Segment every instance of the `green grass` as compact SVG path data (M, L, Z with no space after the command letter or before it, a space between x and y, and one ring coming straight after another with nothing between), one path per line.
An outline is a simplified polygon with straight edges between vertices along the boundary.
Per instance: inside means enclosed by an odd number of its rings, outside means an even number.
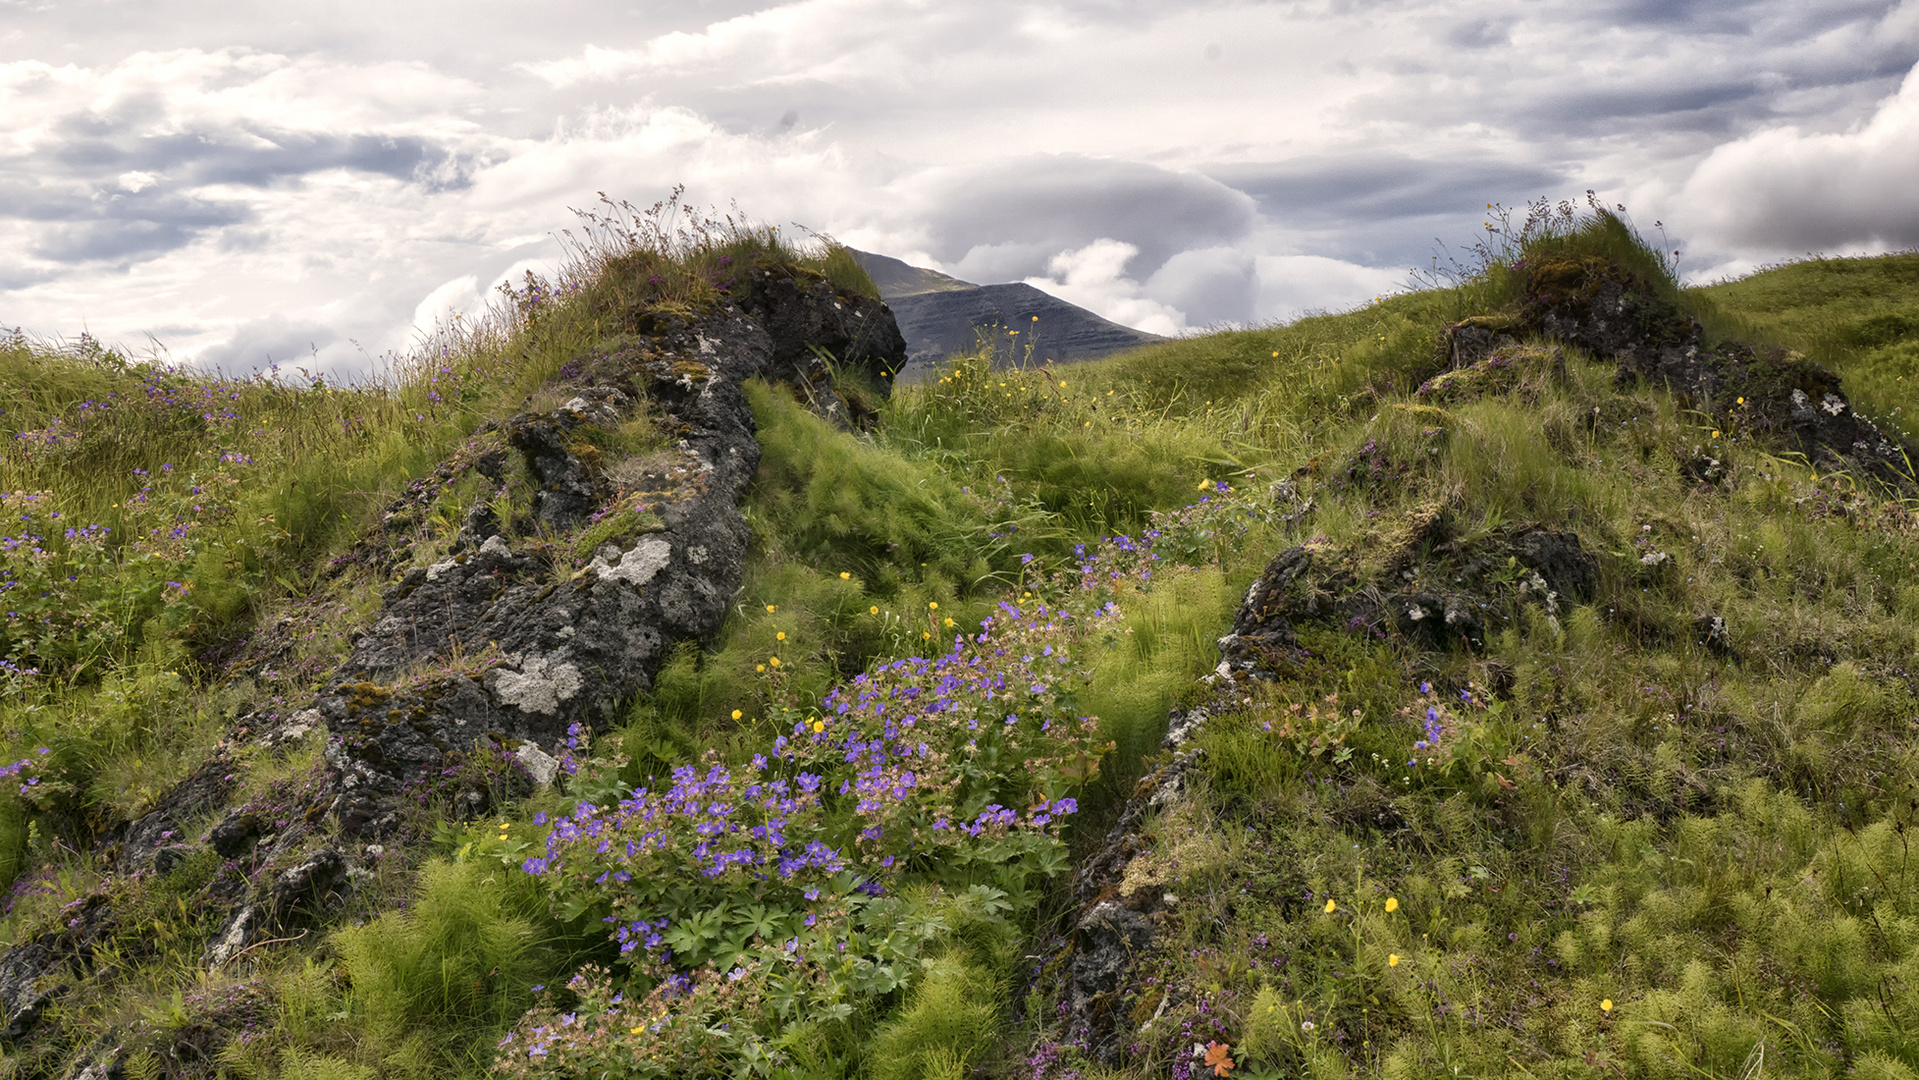
M1118 746L1087 793L1077 851L1092 850L1161 738L1168 709L1197 702L1244 590L1275 552L1304 541L1376 589L1445 582L1463 557L1528 526L1576 531L1602 566L1592 601L1509 608L1480 651L1433 652L1323 624L1301 628L1301 652L1212 720L1192 798L1153 824L1132 884L1177 896L1135 995L1117 1004L1138 1046L1114 1075L1164 1075L1210 1041L1231 1047L1239 1076L1909 1076L1919 1072L1918 916L1905 845L1919 796L1912 718L1919 715L1919 524L1909 503L1793 464L1570 349L1563 368L1419 397L1448 324L1513 309L1513 260L1618 266L1710 326L1797 349L1839 373L1861 412L1909 437L1919 271L1913 255L1797 263L1693 291L1619 217L1543 208L1493 238L1459 278L1339 314L1155 345L1094 364L1005 372L964 356L928 385L900 388L873 432L838 432L774 387L749 387L765 458L745 509L755 537L739 600L713 644L677 654L576 782L506 807L504 832L421 806L410 851L387 858L338 927L209 975L198 964L210 926L191 902L213 863L160 878L116 879L94 845L230 738L240 798L277 806L318 767L313 745L283 759L249 750L231 729L300 705L366 622L389 572L429 558L492 487L459 477L392 520L382 515L416 478L485 450L479 422L542 403L546 381L605 341L696 312L755 267L869 292L843 251L688 213L674 198L646 212L613 205L584 222L570 278L517 290L495 320L451 331L374 386L208 379L138 363L93 344L0 343L5 507L40 544L12 550L0 702L5 761L39 759L29 797L0 799L0 877L16 884L0 933L16 943L57 925L68 902L102 888L128 916L103 945L106 967L3 1058L10 1075L56 1072L102 1038L125 1040L129 1073L173 1076L161 1055L201 1024L257 1031L219 1057L227 1076L479 1075L522 1010L584 963L617 964L601 927L558 920L517 862L532 821L713 755L738 762L841 681L980 621L1078 562L1078 546L1151 532L1162 560L1085 662L1078 704ZM929 891L913 902L944 925L925 948L925 977L852 1020L789 1028L796 1061L816 1075L1019 1076L1037 1044L1068 1065L1076 1055L1026 957L1048 952L1037 918L1063 901L1026 898L1026 942ZM1739 655L1709 652L1692 628L1703 614L1724 617ZM1702 489L1678 465L1709 452L1731 470L1724 485ZM1443 509L1451 548L1407 539ZM1447 718L1439 745L1415 748L1427 706ZM641 425L606 453L625 453L662 437Z
M1731 314L1752 330L1798 350L1841 376L1850 399L1867 415L1910 442L1919 439L1919 419L1912 415L1915 395L1919 395L1919 261L1919 253L1905 252L1873 257L1842 259L1819 258L1768 268L1744 278L1691 290L1692 294Z
M688 214L675 199L648 213L617 206L586 218L575 259L558 282L526 282L484 320L450 326L374 381L350 386L315 378L217 378L134 359L83 336L77 343L0 339L0 380L11 402L0 418L0 486L7 514L0 653L0 757L29 762L34 786L0 806L0 885L17 885L0 932L15 942L46 930L64 903L101 887L132 890L127 905L145 904L150 888L137 880L105 886L111 865L93 852L107 830L142 813L211 752L233 740L242 798L296 775L313 759L306 750L287 762L259 752L246 739L306 702L374 612L388 573L432 556L491 489L459 469L490 445L478 426L526 408L550 408L548 381L623 332L701 310L764 270L871 294L872 286L844 250L828 242L790 243L773 230ZM521 1004L481 1014L411 1004L433 998L434 941L464 932L459 952L524 929L487 897L503 878L459 884L442 872L443 907L468 913L462 929L391 916L375 924L386 937L361 950L364 980L355 999L338 966L314 976L300 965L335 948L299 948L261 973L256 987L283 1015L279 1038L259 1043L232 1075L319 1075L483 1068L501 1031L523 1009L527 980L510 970L495 1001ZM196 967L208 926L116 967L105 994L56 1011L32 1045L7 1059L22 1068L50 1067L171 1000L172 989ZM754 582L770 594L803 591L802 622L832 627L811 680L820 684L844 650L854 668L906 636L859 621L838 579L797 585L774 557L756 563ZM363 917L403 899L431 845L419 844L359 899ZM714 713L726 695L675 706L671 679L650 712ZM190 996L169 1026L142 1028L133 1053L205 1010ZM503 515L515 536L531 527L514 517L523 479L510 467ZM618 436L623 454L658 441L643 415ZM761 647L737 624L727 640L739 657ZM217 806L183 824L190 840L221 816ZM908 574L883 592L904 601L921 577ZM691 723L675 745L702 745L712 733ZM457 466L442 491L431 476L443 461ZM438 806L425 810L416 835L433 833ZM944 595L950 580L935 574L927 591ZM391 515L397 499L424 491Z
M1180 897L1172 939L1122 1008L1134 1027L1159 1013L1130 1065L1145 1076L1189 1062L1194 1042L1232 1045L1247 1075L1753 1076L1912 1075L1919 1049L1905 1033L1919 1024L1903 973L1914 960L1905 840L1919 778L1911 740L1919 651L1907 581L1919 568L1919 526L1908 504L1791 466L1748 441L1720 438L1658 389L1615 389L1611 366L1569 355L1567 375L1539 393L1502 392L1437 410L1388 390L1371 409L1328 422L1297 446L1275 441L1281 460L1303 461L1317 512L1292 535L1348 555L1362 582L1379 578L1402 524L1434 504L1450 513L1453 543L1466 546L1530 524L1578 532L1602 560L1600 595L1556 614L1523 610L1479 652L1434 653L1330 629L1301 634L1307 657L1204 733L1204 794L1158 828L1142 874ZM1773 325L1809 334L1816 303L1786 282L1855 272L1807 263L1708 291L1721 326L1736 318L1762 340ZM1864 260L1855 273L1876 314L1911 302L1919 290L1892 287L1894 261ZM1603 220L1545 241L1546 255L1603 258L1621 227ZM1724 660L1698 645L1691 622L1704 612L1726 618L1741 656ZM1708 450L1734 465L1727 487L1702 490L1677 465ZM1869 352L1823 354L1855 386L1881 377ZM1414 749L1427 703L1450 717L1439 748ZM1450 573L1437 553L1415 551L1411 575ZM1242 401L1262 392L1242 349L1237 358ZM1639 564L1654 549L1671 557L1660 570ZM1401 370L1418 371L1425 357L1406 349Z

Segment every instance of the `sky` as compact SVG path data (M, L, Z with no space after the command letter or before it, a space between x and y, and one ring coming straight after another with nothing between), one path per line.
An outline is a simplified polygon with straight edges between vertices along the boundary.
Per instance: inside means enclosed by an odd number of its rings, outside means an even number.
M279 4L156 0L0 0L0 325L46 340L91 336L135 353L240 373L271 363L356 376L378 371L452 317L478 318L501 282L557 271L566 233L602 196L646 206L683 183L687 199L984 283L1024 281L1127 325L1172 335L1348 308L1407 285L1409 269L1462 257L1483 234L1488 205L1597 197L1676 250L1687 278L1705 282L1810 253L1877 253L1919 244L1919 0L940 0L646 0L642 3L310 0Z

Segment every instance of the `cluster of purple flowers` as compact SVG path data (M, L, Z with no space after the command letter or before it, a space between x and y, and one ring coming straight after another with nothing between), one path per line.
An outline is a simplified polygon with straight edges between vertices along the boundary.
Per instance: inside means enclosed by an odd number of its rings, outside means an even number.
M773 707L776 736L744 765L728 765L714 756L672 770L670 786L639 790L605 806L584 802L570 813L532 823L547 830L543 845L521 867L543 881L560 912L598 914L628 964L651 979L646 1009L603 1007L606 1016L666 1018L613 1027L585 1005L572 1016L536 1010L501 1047L509 1071L576 1057L610 1030L645 1060L668 1061L683 1004L665 1005L674 985L718 1010L728 986L752 995L817 994L822 1005L885 990L861 987L899 935L861 930L864 908L899 880L976 864L999 875L1052 872L1063 864L1062 826L1078 811L1075 791L1110 745L1096 742L1097 722L1072 707L1086 648L1112 631L1121 591L1147 583L1158 561L1153 531L1075 547L1073 563L1048 577L1033 555L1022 556L1024 596L1003 601L977 632L955 632L945 652L887 662L834 688L813 708ZM913 962L905 953L883 962Z
M12 778L20 776L23 772L37 767L38 761L34 758L24 758L11 764L0 767L0 778ZM19 793L24 795L41 782L39 778L30 776L19 784ZM36 749L36 755L46 755L51 752L49 748L42 747Z

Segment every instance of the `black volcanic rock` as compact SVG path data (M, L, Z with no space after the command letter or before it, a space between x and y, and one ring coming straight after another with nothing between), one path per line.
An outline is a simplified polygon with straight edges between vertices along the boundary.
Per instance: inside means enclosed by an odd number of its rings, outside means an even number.
M1681 407L1703 411L1718 425L1740 428L1798 455L1820 470L1853 472L1873 478L1908 496L1919 488L1908 472L1912 449L1853 410L1837 375L1795 351L1732 339L1710 340L1702 323L1628 269L1598 258L1546 260L1526 267L1526 297L1517 330L1541 333L1616 362L1621 385L1637 378L1664 385L1679 395ZM1447 334L1457 344L1458 326Z
M1023 283L977 286L885 256L853 252L892 310L906 341L908 360L899 377L908 381L924 380L945 357L975 351L982 328L998 336L1001 355L1032 363L1062 363L1090 360L1167 339L1120 325ZM1005 331L1019 331L1009 338Z
M383 610L300 722L323 720L335 738L326 754L338 778L332 810L348 835L383 833L404 785L435 775L482 736L560 750L576 722L591 729L649 682L676 642L705 639L717 629L737 588L750 531L737 507L760 457L742 382L768 372L775 342L761 323L734 309L667 336L652 360L634 356L630 375L683 434L671 466L644 482L657 493L658 528L601 547L590 566L564 577L534 551L516 548L501 535L403 577L384 597ZM592 487L572 431L619 421L634 407L632 397L607 386L583 388L579 397L550 413L517 415L501 425L543 486L542 497ZM498 660L462 672L450 657L489 652ZM405 678L404 673L436 667L447 671L428 678ZM543 521L553 499L537 501ZM819 300L795 293L794 304Z

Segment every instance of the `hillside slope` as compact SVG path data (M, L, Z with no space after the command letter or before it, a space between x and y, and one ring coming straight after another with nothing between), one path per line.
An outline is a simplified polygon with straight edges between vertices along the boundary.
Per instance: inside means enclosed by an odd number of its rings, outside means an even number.
M12 883L0 926L0 1058L9 1076L1431 1076L1907 1076L1919 1071L1919 906L1903 854L1919 791L1919 500L1897 403L1906 316L1919 302L1898 258L1802 264L1691 292L1611 214L1543 216L1507 233L1469 280L1283 326L1159 343L1059 372L1006 372L988 347L917 385L888 386L902 348L853 254L715 222L669 235L661 213L611 209L558 287L531 282L491 324L440 341L390 387L233 383L142 365L99 347L5 343L5 664L0 666L0 866Z

